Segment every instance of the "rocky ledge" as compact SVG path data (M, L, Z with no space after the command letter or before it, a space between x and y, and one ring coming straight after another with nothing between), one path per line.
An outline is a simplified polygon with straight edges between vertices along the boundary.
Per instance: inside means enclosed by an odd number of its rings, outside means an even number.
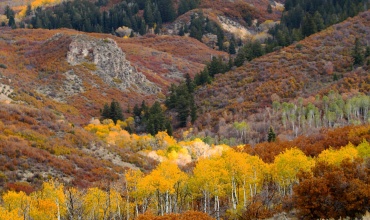
M126 58L125 53L118 46L116 42L109 38L103 39L99 39L84 35L76 35L72 37L72 41L69 46L69 50L67 56L67 60L70 65L85 65L90 69L92 73L97 75L104 80L103 81L111 86L114 86L123 91L132 90L146 94L154 94L159 92L160 88L153 83L146 79L145 75L137 71Z

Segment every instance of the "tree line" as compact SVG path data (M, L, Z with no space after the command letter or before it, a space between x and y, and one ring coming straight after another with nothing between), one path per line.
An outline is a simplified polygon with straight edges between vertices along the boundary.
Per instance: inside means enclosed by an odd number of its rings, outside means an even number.
M315 158L308 157L300 150L296 148L288 149L275 157L273 163L266 163L257 156L253 156L233 149L225 150L220 154L209 157L200 158L190 169L185 167L181 168L173 161L164 161L148 174L144 174L139 170L128 170L122 174L122 179L117 182L102 180L100 185L86 189L71 188L57 181L46 181L39 190L26 193L20 190L4 192L0 206L0 218L25 219L134 219L145 213L152 213L159 216L174 213L183 213L190 210L202 212L215 218L248 219L268 218L277 213L295 209L301 219L361 217L369 210L367 202L370 198L370 168L368 163L370 144L364 140L360 145L356 146L349 144L337 150L329 149L323 151Z
M144 35L148 29L152 28L159 34L163 22L170 22L176 19L177 16L197 7L200 1L196 0L181 0L177 11L172 0L138 0L140 1L126 0L115 5L108 10L99 10L103 6L107 6L108 0L99 0L94 2L86 0L77 0L75 1L66 1L56 6L43 8L41 7L32 8L31 5L27 5L26 17L32 14L32 17L25 19L25 23L21 22L21 27L42 28L50 29L69 28L86 32L113 33L118 28L124 26L131 28L135 32ZM8 11L12 10L7 6L6 14L9 20L8 25L17 28L14 20L15 14ZM143 16L138 15L139 10L143 10Z
M310 35L320 31L332 25L340 22L348 18L357 15L360 11L368 10L369 2L365 0L330 0L326 1L314 0L286 0L284 6L285 7L280 24L269 30L269 32L274 38L267 40L266 52L270 52L278 47L287 46L296 41L299 41Z
M170 121L166 115L161 104L157 101L151 106L149 106L143 101L140 107L137 103L133 108L132 117L134 120L134 124L126 123L124 129L131 133L140 133L145 132L154 135L161 131L166 131L170 135L172 135L172 126ZM112 100L111 104L105 103L103 108L101 111L101 121L108 119L112 120L114 124L118 124L119 121L124 123L125 117L124 119L123 111L119 102ZM128 109L129 114L132 109Z

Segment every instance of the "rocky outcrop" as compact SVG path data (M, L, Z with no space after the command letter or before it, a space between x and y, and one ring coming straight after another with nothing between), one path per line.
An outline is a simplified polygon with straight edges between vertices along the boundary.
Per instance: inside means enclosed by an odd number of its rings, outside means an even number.
M94 74L98 75L106 83L111 86L117 87L119 89L125 91L131 89L141 93L150 94L154 94L160 91L158 87L147 79L144 75L131 66L129 61L126 60L124 52L118 46L114 40L108 38L104 39L99 39L83 35L77 35L72 37L72 41L69 46L69 50L67 56L67 60L70 65L79 65L81 64L85 66Z
M239 23L228 18L229 17L222 16L218 16L218 20L220 23L223 29L224 30L235 35L236 36L242 39L245 39L250 37L256 34L254 31L248 29Z
M73 70L64 73L63 74L65 78L63 81L62 85L58 88L53 85L49 85L41 86L36 89L36 92L47 96L57 101L62 103L66 102L67 98L71 96L76 95L85 91L82 80L79 76L75 74Z
M13 89L8 85L7 85L0 83L0 102L9 103L13 99L9 98L9 97L13 91Z

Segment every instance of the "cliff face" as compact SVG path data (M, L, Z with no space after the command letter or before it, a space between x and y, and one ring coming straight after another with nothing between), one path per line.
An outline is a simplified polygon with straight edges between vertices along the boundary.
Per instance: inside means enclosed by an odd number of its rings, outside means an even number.
M82 64L88 66L92 73L97 75L106 83L123 91L132 90L145 94L154 94L160 91L160 88L145 78L147 77L135 69L126 58L125 53L120 49L115 41L109 38L103 39L98 39L84 35L76 35L72 37L72 41L69 46L69 50L67 56L67 62L73 66Z

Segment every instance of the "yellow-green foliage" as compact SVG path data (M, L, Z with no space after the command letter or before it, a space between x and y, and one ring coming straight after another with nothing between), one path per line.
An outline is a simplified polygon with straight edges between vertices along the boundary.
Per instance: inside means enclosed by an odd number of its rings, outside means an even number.
M72 201L79 206L88 219L107 219L112 216L124 213L130 219L134 218L132 211L138 205L146 205L147 212L159 213L166 204L177 206L181 199L188 198L187 202L198 201L207 197L217 200L229 201L229 207L234 207L231 212L238 215L246 204L262 191L264 181L275 181L279 187L279 193L283 195L292 193L292 186L298 183L297 174L301 171L310 172L315 165L315 160L328 162L335 165L348 158L353 159L358 155L366 157L369 151L369 144L366 140L362 142L357 148L350 143L338 150L331 149L324 151L316 158L307 157L301 150L294 148L287 150L276 156L274 162L270 164L264 162L257 156L252 156L246 153L236 151L232 149L224 149L222 155L215 154L209 157L202 158L197 161L193 170L186 173L180 170L177 164L173 161L168 160L161 163L145 176L140 170L126 170L125 178L118 183L111 183L109 188L104 189L93 187L83 191L75 188L66 189L63 184L53 181L44 182L40 190L27 195L23 192L8 191L3 193L0 205L0 219L23 219L23 216L28 216L33 219L66 219L69 213L67 209ZM172 145L173 138L162 133L153 137L149 137L153 144L160 143L165 145L169 142L165 152L181 152L184 148L179 144ZM105 126L117 132L122 132L116 126L109 123L100 126ZM89 124L88 128L95 127ZM191 205L185 209L191 209Z
M330 149L332 148L323 151L323 152L320 153L317 159L319 161L324 161L330 164L336 165L340 165L340 164L343 160L348 159L352 160L358 156L358 151L353 144L349 143L349 144L344 147L343 147L338 150Z
M357 146L358 156L362 157L363 158L370 158L370 146L369 142L368 142L365 140L363 140L363 142Z

